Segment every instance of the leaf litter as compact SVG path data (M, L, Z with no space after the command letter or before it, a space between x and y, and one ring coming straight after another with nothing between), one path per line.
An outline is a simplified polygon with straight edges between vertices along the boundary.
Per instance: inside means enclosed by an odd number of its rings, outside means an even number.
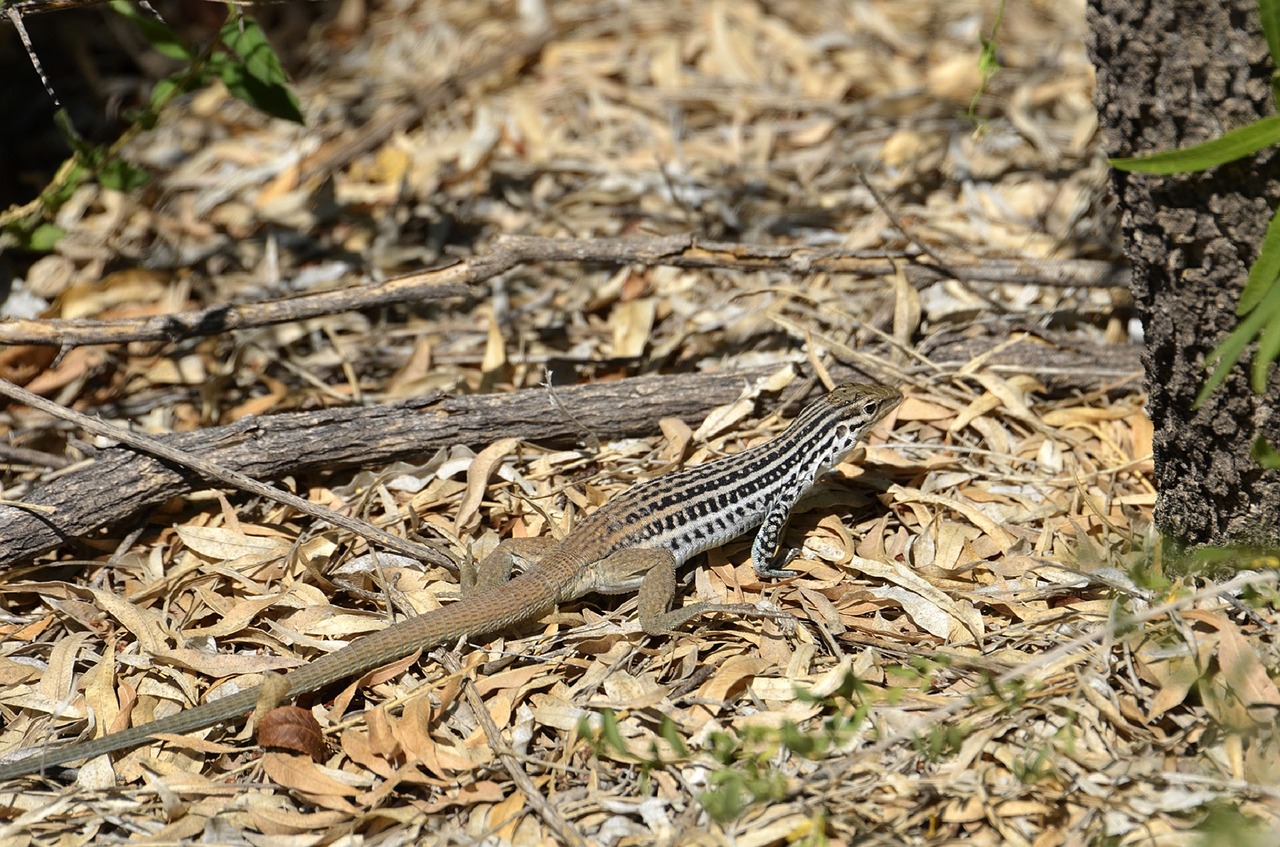
M1011 315L1033 336L1052 325L1079 344L1125 343L1125 296L1101 290L855 279L841 275L553 264L516 268L470 300L347 314L163 345L73 349L55 360L42 347L9 348L2 366L38 390L150 431L190 431L250 415L464 392L619 379L640 372L770 368L770 374L700 420L663 419L660 435L562 451L505 437L386 467L283 480L288 489L397 531L447 539L456 558L481 557L504 537L556 537L633 481L733 452L782 430L785 416L758 414L801 385L800 377L843 364L904 384L907 399L793 521L788 540L805 545L797 580L761 585L743 542L710 552L679 597L758 603L796 615L796 624L712 615L662 639L639 633L633 598L583 600L508 633L393 663L300 702L325 734L319 758L256 750L238 727L155 744L84 768L73 787L2 792L4 844L233 840L255 843L557 843L576 832L592 843L1186 844L1223 808L1247 825L1276 826L1274 603L1274 559L1244 562L1230 591L1169 572L1150 537L1152 432L1133 378L1066 392L990 366L990 348L956 369L917 353L920 338L966 334ZM962 115L977 87L976 50L992 11L979 3L653 3L610 10L558 3L546 43L525 55L541 24L536 4L430 2L373 10L356 36L317 24L294 57L313 60L293 81L311 121L305 130L264 119L215 86L173 106L125 155L152 170L162 193L127 196L86 185L58 215L69 236L26 277L52 318L142 316L362 282L355 265L386 276L484 250L499 232L591 238L692 232L701 238L1056 260L1116 251L1094 131L1080 4L1011 5L1000 37L1003 67L979 102L979 131ZM156 511L136 536L107 533L64 548L0 580L0 748L109 731L239 688L459 596L454 573L362 547L277 505L199 490ZM11 443L80 458L49 420L11 408L3 419ZM464 691L468 679L534 787L560 810L545 814L502 762ZM49 478L42 466L14 462L3 483L10 501ZM862 175L886 198L892 218L864 187Z

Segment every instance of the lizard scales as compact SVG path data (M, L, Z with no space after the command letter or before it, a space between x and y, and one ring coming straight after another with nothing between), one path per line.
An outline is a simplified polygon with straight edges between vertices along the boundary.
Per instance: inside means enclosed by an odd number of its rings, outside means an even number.
M482 636L549 613L559 604L592 593L615 594L639 591L641 620L646 632L663 633L704 611L745 609L701 602L670 610L676 567L759 526L752 550L753 565L760 576L780 579L794 574L782 567L791 556L781 554L782 534L793 506L818 477L851 451L865 432L901 402L901 392L889 386L845 383L805 408L780 436L732 455L634 485L580 521L564 539L554 544L533 568L506 582L494 582L454 603L391 625L285 674L288 699L358 675L424 649L465 637ZM193 708L99 738L52 747L0 765L0 783L70 762L138 746L160 734L185 734L252 712L258 703L261 689L257 687L206 702ZM511 557L492 557L509 574Z

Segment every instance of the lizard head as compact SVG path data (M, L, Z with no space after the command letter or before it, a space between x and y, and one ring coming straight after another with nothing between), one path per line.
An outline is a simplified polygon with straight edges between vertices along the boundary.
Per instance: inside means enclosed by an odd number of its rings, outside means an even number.
M844 383L836 387L824 397L816 401L801 414L800 418L808 418L808 426L812 432L825 434L831 440L821 439L817 442L830 449L822 464L825 467L831 467L854 449L865 433L898 405L904 397L898 389L887 385L873 384Z

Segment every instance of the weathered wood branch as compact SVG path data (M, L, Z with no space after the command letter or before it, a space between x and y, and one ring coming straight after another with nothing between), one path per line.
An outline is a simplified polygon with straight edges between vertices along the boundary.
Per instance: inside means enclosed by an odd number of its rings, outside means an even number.
M587 431L602 439L653 435L662 416L699 422L711 409L735 400L749 380L768 372L756 370L733 373L646 376L555 390L563 411L542 388L497 395L461 396L398 405L347 408L246 418L233 424L165 437L165 441L228 469L261 480L419 459L442 447L458 444L482 445L498 437L511 436L548 446L580 443ZM124 524L174 496L210 485L195 473L122 447L101 450L84 467L64 472L22 498L30 508L0 505L0 567L22 564L70 539ZM1031 373L1056 390L1088 390L1121 383L1140 373L1137 348L1115 347L1063 349L1028 338L1011 344L988 358L983 366L998 371ZM988 340L961 340L935 348L930 355L934 364L965 363L993 348ZM832 375L845 379L850 371L836 368Z
M342 312L412 302L422 302L475 293L477 285L523 264L564 261L782 272L804 275L818 272L851 274L871 278L893 275L900 270L913 285L920 286L947 279L987 283L1016 283L1066 287L1122 287L1128 285L1128 272L1124 267L1100 261L980 260L947 258L946 268L907 257L824 248L699 241L687 236L634 239L561 239L506 235L496 239L490 252L446 267L417 272L378 283L248 304L220 306L148 318L104 320L80 319L68 320L0 319L0 344L56 345L61 347L146 341L165 341L309 319Z
M745 383L743 374L655 376L555 390L569 417L556 408L546 390L532 389L497 395L447 397L432 401L381 407L357 407L247 418L230 425L163 437L164 441L228 469L259 479L383 464L399 460L421 459L439 448L459 444L482 444L502 435L548 444L569 444L582 437L584 427L604 439L650 434L661 415L697 420L711 408L737 399ZM125 447L100 450L84 467L62 474L21 499L31 509L0 504L0 566L14 566L55 548L70 538L85 536L105 526L117 526L178 495L210 485L197 474Z

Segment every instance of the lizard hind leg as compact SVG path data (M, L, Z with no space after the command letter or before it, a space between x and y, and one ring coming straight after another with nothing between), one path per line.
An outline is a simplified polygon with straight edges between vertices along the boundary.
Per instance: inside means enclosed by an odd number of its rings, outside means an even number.
M538 561L556 543L551 537L506 538L476 566L473 562L460 570L461 585L464 596L499 586L510 580L517 560L525 562Z
M691 619L700 615L717 612L793 621L794 617L782 611L764 609L752 604L731 604L701 601L671 609L675 597L677 564L672 554L664 549L629 548L615 552L598 564L602 572L613 575L614 583L602 586L598 583L592 589L599 593L617 593L635 588L638 580L638 616L643 631L650 635L670 634Z

